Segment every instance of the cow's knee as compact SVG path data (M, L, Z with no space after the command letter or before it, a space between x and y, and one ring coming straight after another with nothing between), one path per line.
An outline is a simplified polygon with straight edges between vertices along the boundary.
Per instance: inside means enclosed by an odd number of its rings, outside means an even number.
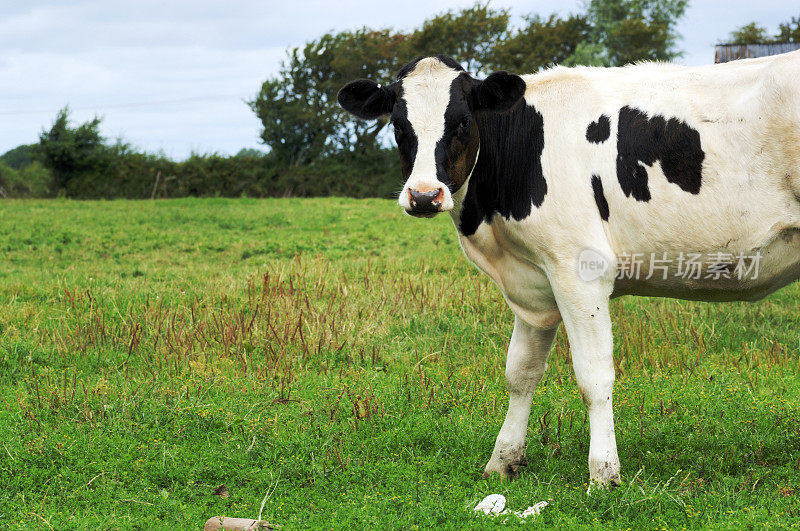
M586 408L589 410L596 408L610 407L612 399L615 380L615 375L613 369L598 368L589 378L583 375L576 378L579 392Z
M545 361L535 363L524 363L508 364L505 373L505 382L509 394L524 393L532 393L545 373L547 365Z

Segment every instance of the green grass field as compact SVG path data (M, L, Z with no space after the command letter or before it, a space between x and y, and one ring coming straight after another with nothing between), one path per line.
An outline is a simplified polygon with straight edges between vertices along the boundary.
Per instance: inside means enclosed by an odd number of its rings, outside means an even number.
M790 527L800 523L800 293L796 284L756 304L715 305L656 299L624 299L613 302L617 378L614 413L624 482L617 490L586 495L588 425L571 370L567 341L561 330L534 402L527 449L529 465L513 483L480 479L507 406L502 367L514 320L496 287L462 257L450 219L421 220L404 217L392 201L331 199L209 200L138 202L3 201L0 219L0 427L0 527L7 529L197 529L211 515L257 517L264 496L263 518L287 528L485 528L516 525L610 529ZM471 510L485 495L502 492L516 511L545 499L551 502L540 516L522 524L475 516ZM224 483L229 497L213 494Z

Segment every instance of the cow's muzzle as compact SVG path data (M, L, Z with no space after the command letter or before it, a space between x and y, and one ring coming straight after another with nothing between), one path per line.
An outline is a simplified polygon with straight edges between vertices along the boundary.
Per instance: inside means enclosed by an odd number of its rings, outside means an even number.
M411 188L408 189L410 209L405 210L408 214L419 217L432 217L443 211L442 207L444 199L444 189L440 187L430 190L419 190Z

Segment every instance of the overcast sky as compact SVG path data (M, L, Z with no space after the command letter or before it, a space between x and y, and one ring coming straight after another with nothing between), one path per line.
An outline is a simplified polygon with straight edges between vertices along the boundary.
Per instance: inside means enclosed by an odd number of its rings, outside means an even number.
M233 154L243 147L263 148L258 142L259 122L243 101L253 97L266 77L276 72L287 47L301 44L327 31L367 26L410 30L432 15L445 10L469 6L474 0L408 0L387 2L376 0L213 1L145 0L28 1L0 0L0 154L22 143L34 143L43 127L50 125L58 109L69 104L74 121L85 121L97 114L104 117L102 132L111 139L121 137L136 147L180 159L195 151ZM755 19L774 32L780 22L800 13L796 0L695 0L679 26L685 65L713 63L713 45L736 27ZM493 0L492 7L510 7L517 21L522 14L536 12L541 14L578 12L583 0Z

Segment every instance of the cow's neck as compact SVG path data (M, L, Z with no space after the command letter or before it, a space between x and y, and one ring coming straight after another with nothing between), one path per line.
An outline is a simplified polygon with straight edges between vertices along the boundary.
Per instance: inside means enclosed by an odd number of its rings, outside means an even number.
M530 214L532 207L541 205L547 192L547 184L542 173L541 156L544 147L543 116L532 106L523 102L507 113L495 113L483 112L475 114L480 137L480 149L461 204L459 219L457 223L460 232L466 236L473 234L482 222L490 222L495 213L507 218L522 220Z

